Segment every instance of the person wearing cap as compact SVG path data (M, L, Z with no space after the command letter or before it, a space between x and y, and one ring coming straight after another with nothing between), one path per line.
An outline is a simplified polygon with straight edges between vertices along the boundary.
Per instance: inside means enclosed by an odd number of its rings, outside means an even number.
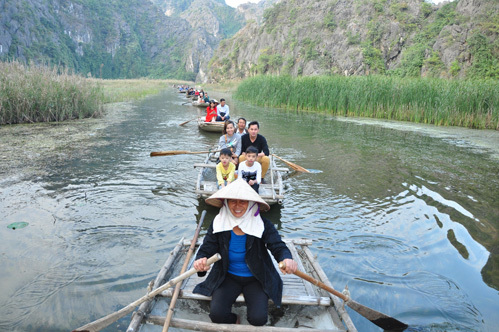
M239 317L232 312L232 307L240 293L244 295L247 308L247 319L250 324L256 326L262 326L267 322L268 314L268 300L271 299L278 308L281 304L283 284L268 252L269 249L277 262L284 261L286 267L281 273L294 273L297 268L297 264L293 259L290 251L282 240L274 225L268 220L261 217L260 210L265 211L270 209L269 205L242 179L238 179L206 199L206 203L220 208L220 212L214 219L196 256L193 267L198 271L198 275L203 276L210 267L206 265L207 258L216 253L220 253L222 259L214 264L212 270L204 281L196 286L192 292L212 297L209 316L213 323L235 324L239 322Z
M217 106L217 116L216 121L226 121L230 119L230 118L229 111L230 113L229 107L230 106L226 105L225 100L226 99L222 98L220 100L220 105Z

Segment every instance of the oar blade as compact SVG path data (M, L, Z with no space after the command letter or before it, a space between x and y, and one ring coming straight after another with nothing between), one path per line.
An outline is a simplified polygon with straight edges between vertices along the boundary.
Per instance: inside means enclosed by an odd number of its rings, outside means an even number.
M311 173L310 171L305 168L293 163L278 156L274 154L272 154L272 155L285 163L294 170L297 171L307 173Z
M374 324L387 331L402 331L408 328L408 325L392 317L386 315L371 308L365 306L351 299L345 303L350 307L364 317L370 320Z

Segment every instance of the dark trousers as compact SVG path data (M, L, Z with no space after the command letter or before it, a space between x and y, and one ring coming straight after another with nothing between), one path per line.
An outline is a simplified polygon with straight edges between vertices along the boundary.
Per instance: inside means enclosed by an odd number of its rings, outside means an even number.
M251 185L252 188L258 193L259 193L259 184L257 183L253 183L255 184Z
M233 275L228 273L222 284L213 292L209 315L213 323L220 323L233 324L237 321L237 316L231 312L232 306L235 302L238 296L243 293L247 309L247 319L250 324L256 326L262 326L267 322L268 310L268 297L264 291L259 281L253 277L242 277Z

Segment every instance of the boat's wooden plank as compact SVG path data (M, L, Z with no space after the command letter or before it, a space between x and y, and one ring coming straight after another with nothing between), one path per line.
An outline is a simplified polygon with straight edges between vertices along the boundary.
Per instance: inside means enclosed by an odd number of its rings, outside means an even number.
M317 306L315 305L324 306L330 306L331 302L330 298L321 296L316 296L300 295L296 295L300 290L303 291L303 287L295 289L297 290L291 294L283 294L282 300L282 304L289 304L306 305ZM180 300L181 299L197 300L210 301L212 296L206 296L194 293L189 290L182 289L179 295ZM162 292L159 296L164 297L172 297L173 293L173 290L169 289ZM244 303L244 297L241 293L235 301L239 303Z
M173 262L175 262L180 251L183 246L184 238L182 238L169 255L157 276L153 284L152 289L156 289L165 283L165 279L166 275L172 266ZM141 304L136 312L134 312L127 330L128 332L138 331L139 328L144 316L150 312L153 300L149 300Z
M298 245L303 246L303 245L307 246L313 244L314 241L310 239L304 238L296 238L290 239L282 238L283 242L287 244L291 242L292 242L296 245ZM183 243L184 246L190 246L191 243L190 240L184 240ZM203 241L203 238L198 238L196 245L201 245Z
M300 256L299 255L293 241L289 242L287 245L291 252L294 260L297 262L298 267L301 271L305 271L305 269ZM314 290L311 284L302 280L303 284L308 295L313 296L318 294L314 291Z
M266 326L261 326L257 327L250 325L222 324L218 324L209 322L173 318L171 321L170 326L182 329L185 329L197 331L211 331L215 332L219 331L226 332L224 331L230 332L234 331L239 332L254 332L256 329L260 332L338 332L338 330L311 329L309 328L290 328ZM153 316L147 317L147 322L156 325L164 326L165 317Z
M349 315L346 311L340 299L334 295L328 292L329 297L333 300L334 305L342 320L346 327L349 332L358 332L354 325ZM307 246L303 246L302 248L307 257L309 261L312 265L320 280L329 287L334 288L327 277L324 271L316 261L311 251Z
M201 195L211 196L214 192L215 191L197 190L196 189L196 194ZM263 195L259 195L265 200L273 201L272 200L272 196ZM277 195L275 196L276 200L279 199L284 199L284 196L282 195Z

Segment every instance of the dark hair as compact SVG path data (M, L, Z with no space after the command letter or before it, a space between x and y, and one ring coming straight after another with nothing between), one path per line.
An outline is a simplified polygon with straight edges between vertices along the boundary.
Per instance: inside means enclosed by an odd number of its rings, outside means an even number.
M217 103L213 100L210 100L210 104L213 104L211 103L215 104Z
M257 148L256 148L253 146L249 146L246 150L246 154L253 153L258 155L258 151Z
M232 156L232 152L229 148L225 148L220 151L220 156L225 155L230 157Z
M227 134L227 126L230 124L232 124L235 130L236 127L233 121L225 121L223 130L223 134Z
M245 118L241 117L240 117L237 122L241 121L239 120L244 120L244 121L246 125L246 121L247 122Z
M258 121L253 121L248 124L248 128L252 126L253 125L257 125L257 126L259 129L259 125Z
M222 98L221 97L220 102L225 101L225 100L226 99Z

